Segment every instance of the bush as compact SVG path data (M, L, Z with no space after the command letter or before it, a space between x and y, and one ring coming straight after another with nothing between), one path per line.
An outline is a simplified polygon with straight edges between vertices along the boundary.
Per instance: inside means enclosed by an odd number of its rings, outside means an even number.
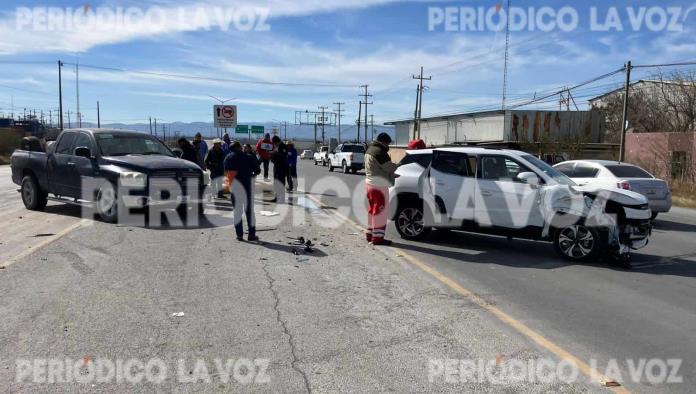
M15 149L19 148L22 136L15 131L10 129L0 129L0 156L8 157L12 154Z

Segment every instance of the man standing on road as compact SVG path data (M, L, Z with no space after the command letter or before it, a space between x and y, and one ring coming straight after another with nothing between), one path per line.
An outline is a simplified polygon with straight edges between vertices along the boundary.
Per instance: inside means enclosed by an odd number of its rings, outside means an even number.
M292 192L296 189L297 183L297 167L298 153L293 142L289 142L287 145L288 149L288 162L287 185L287 191Z
M234 218L236 237L237 241L242 241L244 233L242 220L244 215L246 215L248 230L248 240L252 242L260 240L256 235L256 230L254 208L254 179L260 172L259 162L254 158L242 152L242 146L237 140L231 144L231 153L225 158L224 165L225 173L229 172L232 179L230 186L230 190L234 207Z
M222 147L222 140L216 138L213 142L213 148L209 151L205 161L205 165L210 172L211 182L213 190L213 194L217 196L217 198L223 198L223 188L224 164L225 154Z
M269 180L268 172L269 168L269 164L274 147L271 139L270 134L266 133L264 138L258 141L256 145L256 150L259 157L263 164L263 168L264 182Z
M287 147L278 136L274 136L272 142L275 148L272 154L271 159L274 165L274 181L273 186L275 194L275 198L270 202L285 203L285 184L288 174L288 149Z
M200 161L199 161L201 168L205 169L205 159L207 155L209 149L207 143L203 140L200 131L195 135L193 144L197 151L198 156Z
M369 144L365 156L366 181L367 197L369 203L368 214L368 231L365 238L374 245L380 245L389 246L392 242L385 239L388 213L389 187L393 186L395 179L399 176L394 173L399 166L392 162L388 153L390 145L392 141L390 136L384 132L378 135L377 139Z
M182 153L181 159L187 160L196 164L200 166L200 161L198 160L198 156L196 151L192 144L186 138L182 137L177 142L179 148L181 149Z

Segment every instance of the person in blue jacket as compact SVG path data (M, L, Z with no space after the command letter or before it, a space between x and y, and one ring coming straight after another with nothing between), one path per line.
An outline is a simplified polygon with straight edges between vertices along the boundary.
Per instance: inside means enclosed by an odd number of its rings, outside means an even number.
M287 191L292 192L297 189L297 168L298 152L295 147L294 142L290 141L287 145L288 149L288 162L287 185Z
M234 179L230 186L230 190L234 207L234 218L236 237L237 241L242 241L244 233L242 220L244 215L246 216L248 229L248 240L253 242L260 240L256 235L256 229L254 209L254 188L255 178L261 171L259 163L255 158L243 152L241 144L236 140L231 146L231 151L224 161L224 169L226 173L229 171L234 173Z

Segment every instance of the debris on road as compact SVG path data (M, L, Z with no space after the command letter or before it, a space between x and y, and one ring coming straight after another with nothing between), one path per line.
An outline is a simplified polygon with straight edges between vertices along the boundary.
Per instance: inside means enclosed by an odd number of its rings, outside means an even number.
M185 313L183 312L178 312L176 313L172 313L171 317L184 317L185 315Z
M305 262L309 261L310 258L307 256L300 256L296 258L296 261L299 262Z

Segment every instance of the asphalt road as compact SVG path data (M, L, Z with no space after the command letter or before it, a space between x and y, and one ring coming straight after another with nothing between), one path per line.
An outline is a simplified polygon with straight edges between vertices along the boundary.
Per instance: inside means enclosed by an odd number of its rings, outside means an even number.
M602 392L584 375L571 383L528 381L495 383L481 371L472 378L460 379L456 365L453 373L444 374L445 360L485 361L495 372L511 361L557 360L554 355L499 321L473 300L462 297L384 249L364 245L361 234L300 194L292 206L263 203L269 185L260 185L257 196L258 228L263 244L234 241L229 202L217 201L205 210L216 225L206 222L190 227L145 227L122 223L117 225L79 219L79 208L57 204L47 211L28 214L10 183L1 190L3 214L23 216L24 228L0 227L0 240L11 238L32 252L6 249L5 254L20 253L0 263L0 392L402 392ZM46 223L60 219L81 226L44 237L34 237ZM313 240L315 252L296 257L292 239L301 236ZM290 213L286 216L262 216L260 211Z
M696 210L674 208L672 212L659 217L649 246L633 254L634 269L628 270L613 268L602 263L590 264L570 264L556 257L551 244L457 232L446 233L434 231L425 242L402 241L391 224L387 234L396 242L396 247L420 259L444 274L588 363L593 359L602 373L615 365L619 366L625 387L636 392L692 392L696 382L696 270ZM647 378L638 383L627 382L630 372L627 360L654 359L683 359L680 371L685 383L652 385ZM305 190L311 190L317 180L328 175L339 177L333 184L343 183L353 190L362 191L363 175L329 173L327 168L302 162L299 175L306 179ZM336 198L329 190L320 199L328 206L337 207L350 202ZM364 213L352 211L350 218L364 223Z

